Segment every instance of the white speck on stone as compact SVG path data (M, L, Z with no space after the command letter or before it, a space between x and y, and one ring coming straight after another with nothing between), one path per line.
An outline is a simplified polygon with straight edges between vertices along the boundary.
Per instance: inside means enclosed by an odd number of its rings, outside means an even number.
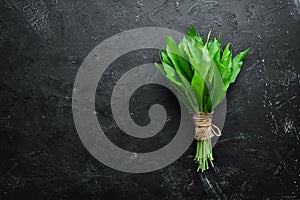
M128 158L132 160L137 158L137 153L133 153L130 157L131 158Z
M259 33L258 36L261 40L262 38L262 37Z
M137 15L135 21L138 22L140 21L140 15Z
M136 1L136 7L139 8L140 8L144 5L142 3L138 1L137 3Z
M294 127L293 125L293 121L290 121L286 118L284 126L284 132L286 133L290 133Z

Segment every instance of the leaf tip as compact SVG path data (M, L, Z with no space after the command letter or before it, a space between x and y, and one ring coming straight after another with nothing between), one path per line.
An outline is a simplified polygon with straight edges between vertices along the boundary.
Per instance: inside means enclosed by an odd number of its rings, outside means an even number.
M208 43L209 39L210 41L211 32L213 31L210 30L208 34L206 42L206 47Z
M191 37L195 37L196 35L196 31L194 25L192 25L188 32L188 36Z
M246 53L247 54L251 49L249 46L245 51Z

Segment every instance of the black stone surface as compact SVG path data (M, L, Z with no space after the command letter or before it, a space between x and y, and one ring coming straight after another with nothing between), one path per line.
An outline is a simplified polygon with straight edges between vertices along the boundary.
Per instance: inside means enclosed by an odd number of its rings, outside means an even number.
M148 1L72 0L2 0L0 7L0 100L1 104L0 121L0 199L173 199L300 199L299 184L300 180L299 159L300 132L299 128L300 10L300 0L214 0L210 1L182 0L175 1L167 0ZM193 161L195 145L191 145L188 151L178 160L164 169L146 174L131 174L116 171L105 166L92 157L83 146L77 134L73 121L71 109L71 99L74 80L78 69L87 54L98 44L105 39L125 30L140 27L154 26L169 28L185 33L192 24L204 37L210 29L215 37L220 34L223 44L231 42L235 53L250 46L251 50L246 60L237 82L232 86L227 95L228 105L227 116L222 136L214 149L216 167L204 173L196 173L196 166ZM144 99L149 103L157 101L164 103L174 100L174 96L164 89L145 86L132 99L132 109L138 124L147 124L147 105L139 103ZM158 60L156 53L136 52L136 56L131 54L125 65L121 58L112 68L123 70L136 64L140 56L152 61ZM171 140L176 131L178 104L169 108L170 119L169 126L175 127L161 132L166 134L157 148ZM123 140L111 137L115 143L130 149L140 147L137 145L127 145ZM157 99L142 93L149 92L160 95L165 99ZM145 141L143 147L145 151L153 150L153 145ZM104 117L109 117L109 111L101 113ZM118 134L123 134L117 129L113 129Z

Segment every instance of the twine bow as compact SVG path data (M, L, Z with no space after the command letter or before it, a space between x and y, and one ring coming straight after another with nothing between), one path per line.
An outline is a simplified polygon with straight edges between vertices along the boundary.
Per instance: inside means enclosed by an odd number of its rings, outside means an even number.
M202 141L213 137L214 136L221 136L221 131L216 125L212 124L212 113L196 112L193 114L193 118L195 126L195 139L199 141L200 140Z

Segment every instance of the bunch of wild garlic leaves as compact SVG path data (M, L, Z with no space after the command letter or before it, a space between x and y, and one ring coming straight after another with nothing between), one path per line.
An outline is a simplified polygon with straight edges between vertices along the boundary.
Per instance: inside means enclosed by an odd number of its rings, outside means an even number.
M178 98L186 107L190 112L198 112L211 113L222 102L231 83L234 83L241 69L245 57L249 50L249 48L236 55L234 58L230 49L230 43L222 50L220 37L212 39L210 39L210 31L205 44L199 34L197 34L194 27L191 27L188 33L188 35L181 40L178 46L176 43L170 36L166 35L166 49L161 50L161 64L155 63L156 68L160 71L162 75L166 77L173 88ZM201 170L202 171L209 169L209 163L213 166L213 160L211 139L207 139L203 141L197 141L197 147L195 160L199 165L197 171Z

